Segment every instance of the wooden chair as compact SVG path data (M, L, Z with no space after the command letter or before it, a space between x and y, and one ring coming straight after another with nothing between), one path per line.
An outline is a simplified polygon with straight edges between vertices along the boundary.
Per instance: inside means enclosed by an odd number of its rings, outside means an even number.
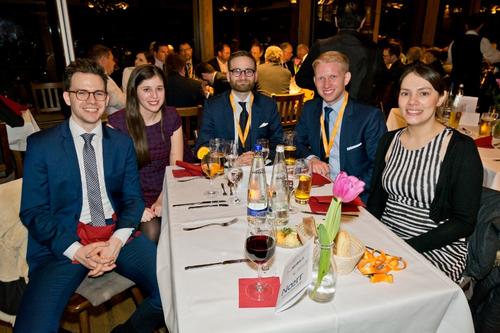
M273 94L272 97L276 102L278 106L278 111L281 117L281 123L283 127L292 127L296 125L300 117L303 105L304 95L305 93L301 92L296 94Z
M200 127L201 122L202 105L187 107L176 107L177 112L181 118L182 122L183 132L189 146L192 147L195 143L198 135L198 131Z
M90 332L89 310L113 299L125 299L131 296L137 306L143 299L142 294L132 281L113 271L97 278L85 278L76 291L70 299L66 307L66 314L72 314L78 316L79 322L79 332L84 333ZM9 247L5 248L5 251L0 253L0 261L12 264L12 274L19 277L24 277L27 273L28 268L25 260L27 243L27 230L21 222L19 216L20 203L21 199L22 179L18 179L4 184L0 184L0 210L2 213L0 216L0 235L7 239L11 240L14 248ZM4 313L0 311L0 321L4 322L10 325L14 322L15 317ZM6 261L12 258L23 258L18 262ZM108 312L112 309L108 307L102 307ZM3 256L9 256L5 259Z
M51 127L61 122L65 119L62 107L62 100L63 86L62 82L36 83L31 82L31 87L36 110L34 116L40 128L44 129L45 128Z

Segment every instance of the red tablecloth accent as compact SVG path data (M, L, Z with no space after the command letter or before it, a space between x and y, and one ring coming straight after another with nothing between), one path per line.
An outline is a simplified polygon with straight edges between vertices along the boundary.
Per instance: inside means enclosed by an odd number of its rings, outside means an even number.
M333 196L311 196L309 200L309 204L310 208L313 213L326 214L333 198ZM364 206L363 201L358 197L350 202L346 203L342 203L342 212L345 213L359 212L358 206Z
M203 176L203 173L200 165L198 164L194 164L182 161L176 161L176 165L180 167L184 168L184 170L172 170L172 173L175 178L187 177L192 176Z
M484 148L494 148L492 144L492 136L485 136L487 137L483 137L476 139L475 138L475 142L477 146L477 147Z

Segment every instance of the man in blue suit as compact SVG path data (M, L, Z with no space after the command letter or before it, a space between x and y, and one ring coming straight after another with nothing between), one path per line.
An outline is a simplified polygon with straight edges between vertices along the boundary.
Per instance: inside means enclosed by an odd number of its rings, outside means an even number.
M340 171L345 171L350 175L355 176L365 182L366 186L361 198L366 199L368 194L375 155L378 142L380 138L387 130L382 112L373 107L361 104L350 98L345 89L351 78L349 70L349 60L346 55L336 51L330 51L322 54L313 62L314 76L314 82L320 98L316 98L306 103L296 129L296 136L297 156L307 159L313 171L328 176L334 179Z
M233 140L239 144L240 162L244 164L250 164L253 154L252 149L258 139L266 138L270 141L271 160L277 144L281 143L283 135L280 118L275 101L268 97L252 91L257 80L256 65L254 58L247 51L239 51L232 54L228 62L229 71L227 77L232 89L206 101L203 111L202 124L199 137L194 151L203 146L208 146L210 138L222 138L228 140Z
M96 277L114 269L137 283L148 296L126 323L114 328L114 332L152 332L163 317L161 302L156 277L156 246L144 236L130 237L140 220L144 209L139 182L135 152L131 139L117 131L102 125L100 120L109 99L106 89L106 75L100 66L89 60L77 60L66 68L64 78L64 100L71 108L71 118L58 126L28 137L20 216L23 223L28 229L28 245L29 281L19 309L14 332L58 332L59 322L66 304L85 276Z

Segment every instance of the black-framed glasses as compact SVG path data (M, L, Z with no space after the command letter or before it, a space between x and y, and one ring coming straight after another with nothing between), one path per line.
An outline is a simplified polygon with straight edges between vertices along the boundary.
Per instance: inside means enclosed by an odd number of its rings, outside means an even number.
M108 95L107 92L101 90L97 90L92 92L85 90L68 91L70 93L74 93L77 99L81 101L87 101L89 98L91 94L92 94L95 100L98 101L104 101Z
M246 77L252 77L255 73L255 69L248 68L244 69L237 68L229 70L235 77L237 77L241 76L242 73L244 73Z

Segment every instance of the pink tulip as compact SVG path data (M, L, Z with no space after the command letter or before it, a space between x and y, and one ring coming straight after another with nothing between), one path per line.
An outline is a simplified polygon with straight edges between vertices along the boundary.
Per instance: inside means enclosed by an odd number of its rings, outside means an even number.
M334 182L333 191L333 195L339 200L343 202L350 202L356 198L359 194L363 192L365 184L364 182L353 176L348 176L347 173L342 171L337 176Z

